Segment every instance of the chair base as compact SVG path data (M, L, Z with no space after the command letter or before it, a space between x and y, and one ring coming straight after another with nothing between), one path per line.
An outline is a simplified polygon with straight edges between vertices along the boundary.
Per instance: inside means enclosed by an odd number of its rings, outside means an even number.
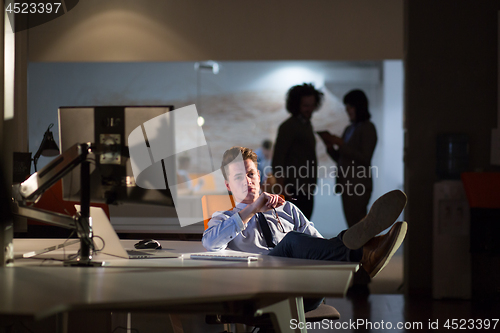
M206 324L229 324L240 323L248 326L267 327L272 328L272 322L269 314L264 314L264 315L257 317L242 315L206 315ZM307 322L317 322L325 319L332 320L336 320L340 319L340 314L335 307L322 303L315 309L305 313L305 318Z
M337 309L332 306L322 303L315 309L305 313L305 317L307 322L314 322L321 321L324 319L336 320L340 319L340 314Z

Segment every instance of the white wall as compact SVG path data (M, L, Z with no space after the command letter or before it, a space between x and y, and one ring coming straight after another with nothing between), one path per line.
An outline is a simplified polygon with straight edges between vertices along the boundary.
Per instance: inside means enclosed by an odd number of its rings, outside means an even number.
M327 81L326 85L334 95L341 99L345 93L354 88L360 88L365 92L369 100L372 120L376 127L378 140L372 160L372 166L378 169L378 177L374 179L374 187L369 206L380 196L388 191L395 189L403 189L403 81L404 75L403 62L399 60L388 60L381 63L378 72L373 68L364 68L360 63L358 68L351 68L341 71L344 75L337 75L331 81ZM324 236L332 237L336 235L347 227L342 211L341 197L328 195L330 196L317 196L315 204L315 209L311 219L315 222L319 230L323 232Z

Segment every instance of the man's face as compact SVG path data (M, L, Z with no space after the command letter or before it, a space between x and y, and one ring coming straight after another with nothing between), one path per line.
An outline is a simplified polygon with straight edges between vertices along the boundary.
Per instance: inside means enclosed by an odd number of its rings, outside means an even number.
M309 95L311 96L302 96L301 98L300 109L300 113L304 118L308 120L311 119L312 114L314 110L315 110L317 106L316 103L316 99L314 95Z
M247 159L242 162L244 163L238 162L230 163L227 168L228 178L225 182L227 189L232 192L234 199L238 202L249 204L254 202L260 196L260 174L256 167L255 163L251 159Z

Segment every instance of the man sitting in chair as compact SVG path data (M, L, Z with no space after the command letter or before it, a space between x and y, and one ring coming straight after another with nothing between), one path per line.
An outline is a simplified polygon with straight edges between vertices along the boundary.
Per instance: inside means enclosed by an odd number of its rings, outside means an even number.
M326 239L316 230L313 225L293 203L286 201L280 196L264 192L260 193L260 176L257 166L257 156L251 149L240 147L233 147L224 153L221 169L225 180L226 187L233 195L236 205L232 210L214 213L203 235L202 242L206 250L214 251L226 249L284 257L321 260L359 262L362 268L373 278L381 271L401 244L406 234L407 222L395 222L406 204L406 196L402 191L396 190L386 193L375 201L366 217L352 227L343 231L334 238ZM321 299L304 301L305 312L311 310L320 305ZM387 234L380 236L375 235L392 226Z

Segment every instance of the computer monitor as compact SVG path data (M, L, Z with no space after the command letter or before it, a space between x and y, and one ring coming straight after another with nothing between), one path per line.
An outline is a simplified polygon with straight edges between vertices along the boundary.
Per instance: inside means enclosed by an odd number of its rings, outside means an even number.
M58 112L59 120L59 136L61 153L76 143L90 142L94 144L96 153L90 167L91 202L106 203L111 205L128 203L141 204L150 204L162 206L173 206L172 194L167 181L165 169L175 171L176 166L175 159L165 159L161 161L164 172L165 189L145 189L136 185L129 156L127 142L129 134L149 120L173 110L173 106L95 106L93 107L60 107ZM80 171L78 166L69 174L62 178L63 200L80 201ZM172 133L170 140L166 140L163 144L175 146L175 138L173 128L168 132Z

